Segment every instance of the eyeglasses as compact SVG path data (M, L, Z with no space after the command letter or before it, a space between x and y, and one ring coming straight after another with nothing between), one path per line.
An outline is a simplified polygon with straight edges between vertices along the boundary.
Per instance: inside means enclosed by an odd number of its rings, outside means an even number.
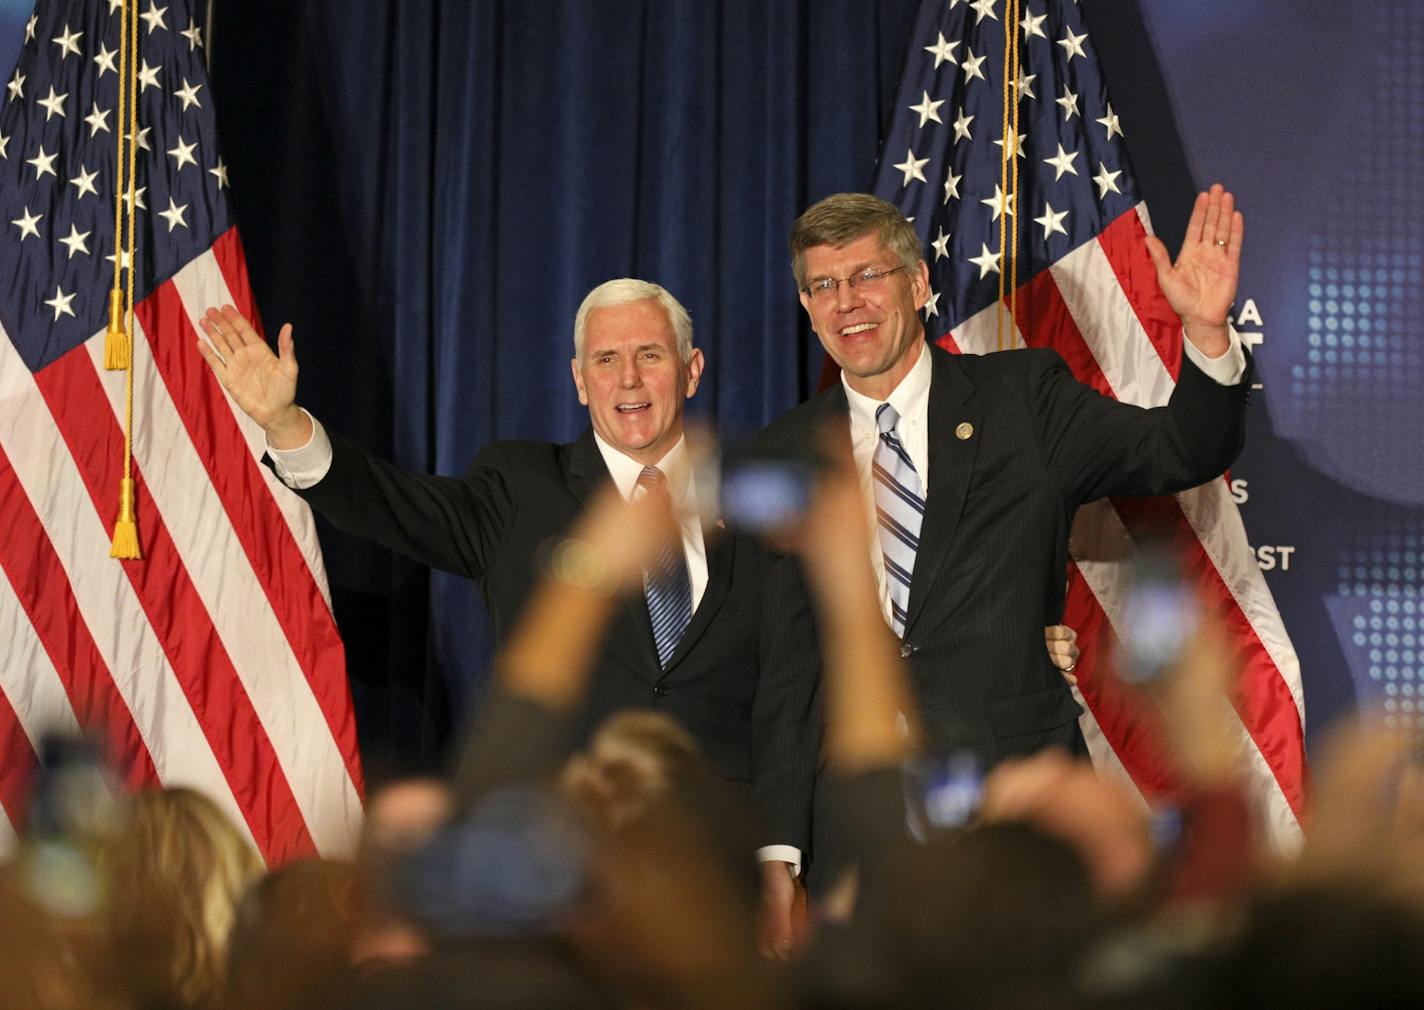
M801 291L811 298L818 301L828 301L835 296L840 284L844 282L852 289L858 288L865 292L875 291L882 287L887 277L901 270L907 269L905 264L883 270L873 267L864 269L848 277L839 279L830 277L817 278L802 287Z

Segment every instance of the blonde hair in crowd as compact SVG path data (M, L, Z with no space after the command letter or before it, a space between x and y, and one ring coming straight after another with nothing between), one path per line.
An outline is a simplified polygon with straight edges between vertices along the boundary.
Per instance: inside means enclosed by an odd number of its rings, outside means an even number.
M213 801L190 788L170 788L142 791L132 798L127 822L99 854L100 867L108 877L107 919L119 958L118 971L131 994L140 1000L174 998L189 1006L216 995L222 985L228 938L239 899L266 869L261 859L246 839Z

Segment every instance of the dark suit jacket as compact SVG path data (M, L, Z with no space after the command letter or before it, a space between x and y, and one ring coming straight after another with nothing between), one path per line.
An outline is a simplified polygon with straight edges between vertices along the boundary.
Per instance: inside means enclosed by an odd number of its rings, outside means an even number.
M690 625L665 671L659 666L644 598L634 594L618 609L596 662L583 725L586 733L611 712L629 708L657 709L673 717L695 736L709 759L727 780L746 791L766 833L766 842L808 848L811 793L820 728L813 714L817 676L813 651L799 646L790 617L780 612L780 594L766 591L768 558L750 537L713 528L706 532L708 583ZM492 616L497 643L515 625L538 578L543 547L572 524L591 495L611 479L590 430L574 443L497 442L483 449L464 478L411 474L333 434L334 463L323 481L299 493L342 530L371 539L425 564L475 579Z
M939 750L974 749L987 763L1057 745L1073 749L1080 740L1075 719L1081 711L1045 651L1043 628L1061 618L1069 529L1078 505L1106 496L1167 493L1193 487L1220 475L1232 463L1244 440L1244 412L1250 376L1232 388L1215 383L1184 358L1180 380L1168 406L1147 410L1115 402L1076 382L1060 356L1050 350L1023 350L987 355L953 355L931 345L933 374L928 410L929 485L902 646L929 741ZM768 452L787 453L809 445L820 428L848 425L845 390L839 383L775 421L761 436Z

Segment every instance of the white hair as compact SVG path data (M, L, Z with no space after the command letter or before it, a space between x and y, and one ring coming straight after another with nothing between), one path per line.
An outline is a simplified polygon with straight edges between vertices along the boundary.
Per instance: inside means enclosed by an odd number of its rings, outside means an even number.
M619 278L602 283L590 291L579 307L574 322L574 345L576 358L582 358L588 316L596 309L635 303L647 300L656 301L664 310L676 336L676 350L684 365L691 360L693 345L693 331L691 318L685 307L669 292L658 284L633 278Z

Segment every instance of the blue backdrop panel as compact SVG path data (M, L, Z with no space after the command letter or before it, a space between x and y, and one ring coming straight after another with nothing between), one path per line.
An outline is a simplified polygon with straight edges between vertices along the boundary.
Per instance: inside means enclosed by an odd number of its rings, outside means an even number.
M1191 171L1199 181L1228 180L1247 214L1247 249L1238 315L1241 329L1258 339L1259 382L1246 453L1236 469L1248 529L1302 661L1311 744L1320 742L1319 728L1355 704L1382 709L1387 720L1418 724L1424 708L1424 610L1421 606L1424 473L1419 451L1424 439L1421 272L1424 232L1424 60L1417 43L1424 34L1424 8L1411 0L1372 0L1343 8L1325 0L1291 4L1288 13L1266 0L1206 4L1144 3L1147 33L1164 77ZM1164 142L1152 122L1127 138L1134 151Z

